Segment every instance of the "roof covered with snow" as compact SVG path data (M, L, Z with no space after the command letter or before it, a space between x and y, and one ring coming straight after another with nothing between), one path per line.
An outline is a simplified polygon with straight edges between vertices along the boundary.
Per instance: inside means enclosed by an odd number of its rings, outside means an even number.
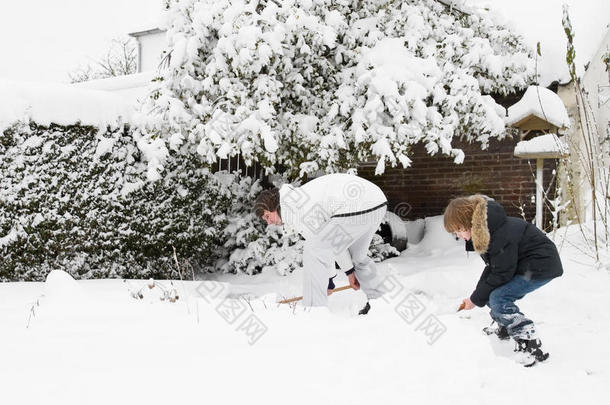
M131 119L134 104L124 98L106 91L87 89L64 84L36 82L19 82L0 79L0 129L20 120L31 120L41 125L47 126L53 123L61 125L70 125L78 123L102 128L108 126L116 126Z
M569 152L568 145L555 134L546 134L544 135L538 136L526 141L522 141L517 144L514 151L515 156L523 158L557 158L566 156Z
M131 32L127 35L137 38L142 36L164 32L164 30L157 28L147 28L149 29L145 29L137 31Z
M528 119L533 116L551 124L557 128L570 128L570 120L564 104L560 97L555 93L550 90L540 86L529 86L521 100L508 108L508 116L506 121L507 125L527 129L547 129L545 128L536 128L526 127Z

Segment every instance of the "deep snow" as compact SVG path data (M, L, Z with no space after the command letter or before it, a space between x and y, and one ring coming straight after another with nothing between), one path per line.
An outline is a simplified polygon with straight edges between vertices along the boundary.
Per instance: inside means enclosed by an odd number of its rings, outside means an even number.
M590 258L580 252L578 228L571 226L565 243L559 242L566 274L519 302L523 311L535 320L545 348L552 354L549 361L527 370L512 360L512 343L500 343L480 331L491 322L485 309L456 314L453 310L472 290L483 266L479 256L463 252L463 245L441 230L439 218L427 221L428 231L419 245L411 245L401 256L381 263L378 268L402 291L372 302L372 310L366 317L354 315L366 300L361 292L347 291L331 295L329 310L275 305L276 297L300 295L300 270L285 277L267 273L252 277L225 275L202 283L172 281L181 298L175 303L160 300L160 288L148 289L146 280L102 280L73 282L60 272L51 274L47 283L0 283L0 319L3 354L0 369L2 403L23 404L231 403L300 404L322 403L459 404L512 404L523 401L545 404L604 404L610 396L610 313L610 277L607 269L596 268ZM426 334L421 325L432 314L443 332ZM247 333L240 324L258 321L263 333ZM405 298L421 315L413 321L414 310L395 310ZM141 287L144 298L140 301L129 296ZM346 284L346 278L339 275L338 286ZM35 313L26 329L31 308ZM171 282L160 282L167 289ZM561 241L564 230L556 236Z
M567 155L569 152L569 148L563 139L559 138L556 134L547 134L543 135L537 136L529 140L518 142L514 150L515 156L531 155L538 154L546 154Z
M28 82L11 81L0 78L0 130L3 130L15 122L21 120L25 122L34 121L39 125L48 126L53 123L66 126L78 123L94 126L98 128L117 127L122 123L129 122L134 111L134 104L115 94L100 90L96 90L56 83Z

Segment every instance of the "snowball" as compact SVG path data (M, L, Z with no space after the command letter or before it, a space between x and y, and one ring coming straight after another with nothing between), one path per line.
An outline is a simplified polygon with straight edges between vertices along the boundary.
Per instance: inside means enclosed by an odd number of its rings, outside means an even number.
M60 270L53 270L48 275L45 282L44 291L44 296L50 299L64 301L68 301L72 299L81 297L83 293L82 289L74 279L74 278L64 271Z

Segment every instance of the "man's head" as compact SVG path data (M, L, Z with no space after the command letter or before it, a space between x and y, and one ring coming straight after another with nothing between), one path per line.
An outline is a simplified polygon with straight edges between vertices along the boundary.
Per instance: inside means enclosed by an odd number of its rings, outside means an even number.
M256 215L264 220L269 224L281 225L282 224L280 204L280 197L279 190L277 187L272 189L264 190L257 196L255 203L254 210Z
M478 201L471 197L459 197L450 201L444 212L444 226L447 232L455 233L459 237L465 240L470 240L471 236L472 220L475 208Z

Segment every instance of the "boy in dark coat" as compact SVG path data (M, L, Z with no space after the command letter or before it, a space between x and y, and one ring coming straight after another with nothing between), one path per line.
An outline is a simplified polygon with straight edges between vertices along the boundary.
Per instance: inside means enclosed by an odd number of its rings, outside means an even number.
M476 306L482 307L487 305L491 308L490 315L499 327L494 332L502 339L513 338L517 344L516 350L526 355L522 362L528 366L547 359L549 354L542 351L540 340L537 336L533 322L520 312L515 301L546 284L552 279L563 274L562 264L555 244L542 232L533 225L519 218L507 217L504 209L498 202L481 195L457 198L450 202L444 213L444 225L446 230L465 240L467 251L475 251L480 254L486 266L474 291L469 298L464 299L462 305L464 309L469 310Z

